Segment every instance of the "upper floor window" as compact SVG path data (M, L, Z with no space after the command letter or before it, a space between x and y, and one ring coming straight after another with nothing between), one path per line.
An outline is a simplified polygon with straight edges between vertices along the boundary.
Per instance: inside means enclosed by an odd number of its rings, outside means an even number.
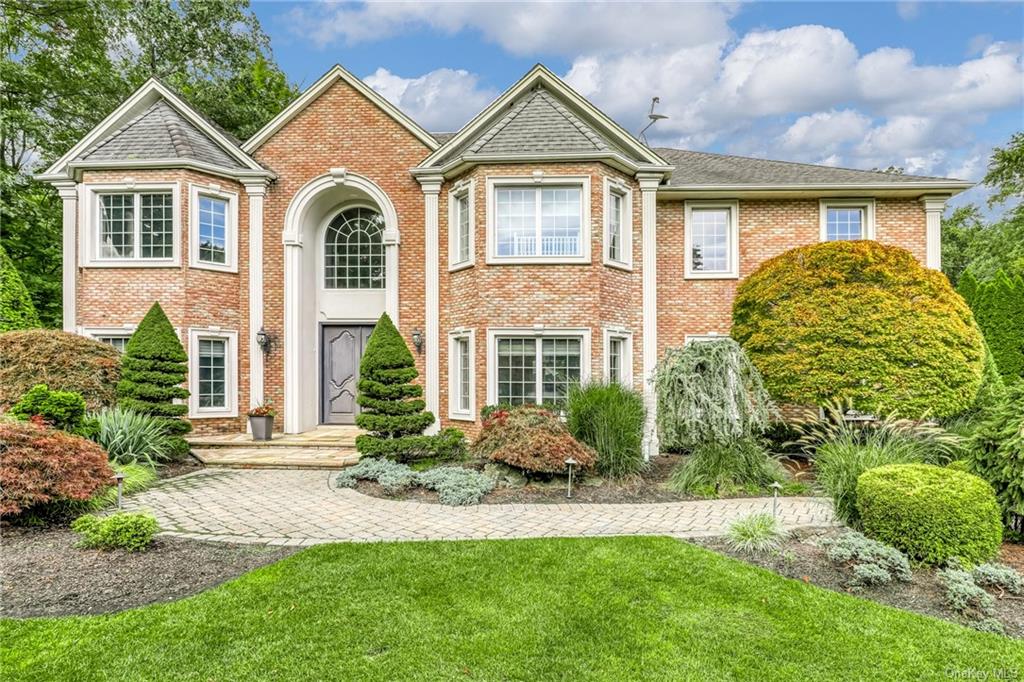
M874 200L823 200L820 205L821 219L821 233L820 237L822 241L836 241L870 239L874 239Z
M208 196L200 196L199 203L199 261L216 264L225 264L227 253L227 210L228 202L222 199Z
M474 226L473 209L473 182L469 181L468 185L460 183L449 195L449 269L458 269L472 264L474 259L473 246L473 232Z
M367 207L352 207L341 212L329 224L324 237L324 286L328 289L385 289L385 248L383 242L384 220L381 214Z
M632 231L631 208L631 194L628 189L619 184L605 179L605 257L604 262L608 265L629 269L632 265Z
M190 266L196 268L237 272L237 229L238 197L236 193L222 190L218 185L207 186L190 184Z
M108 193L99 195L98 259L110 259L168 260L174 258L174 200L171 192L147 193Z
M539 171L532 186L522 179L489 179L488 184L493 195L489 197L489 261L494 262L587 262L590 256L589 243L589 178L544 177Z
M687 202L685 210L685 276L691 278L734 278L738 276L738 202L713 203L709 202Z

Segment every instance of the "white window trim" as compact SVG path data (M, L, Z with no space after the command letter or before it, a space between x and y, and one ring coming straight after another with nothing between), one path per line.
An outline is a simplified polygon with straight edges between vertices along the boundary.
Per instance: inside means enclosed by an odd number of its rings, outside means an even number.
M540 171L535 171L532 175L518 176L486 177L486 263L495 265L508 264L585 264L591 262L591 213L590 209L591 183L590 176L566 176L548 175ZM497 188L509 186L519 187L568 186L579 186L581 191L581 231L580 235L581 255L573 257L529 256L496 256L496 201L495 196Z
M136 182L131 178L125 178L121 183L86 183L80 185L81 190L80 204L82 231L79 236L80 250L79 264L83 267L100 268L104 267L123 268L152 268L181 266L181 191L179 182ZM100 194L135 194L169 192L172 196L172 257L165 259L117 258L100 258L99 240L100 236ZM141 219L141 212L136 210L136 223ZM136 249L141 245L135 244Z
M718 340L731 338L728 333L721 333L713 331L710 331L702 334L686 334L684 338L684 345L696 342L701 342Z
M79 327L79 334L98 341L104 337L125 337L129 339L134 333L137 327L135 324L125 324L121 326L91 327Z
M448 229L449 249L448 268L450 272L472 267L475 263L475 179L458 182L448 192ZM464 196L468 198L469 226L469 256L467 260L459 260L458 219L458 199Z
M622 182L605 177L603 182L604 190L604 238L602 246L603 262L606 266L632 271L633 267L633 215L632 190ZM622 197L622 252L623 258L618 260L610 258L611 210L611 202L613 193Z
M604 356L603 371L606 382L611 382L610 367L610 343L613 338L623 341L623 349L621 361L621 372L620 383L628 388L633 386L633 332L617 327L605 327L603 331L603 342Z
M238 349L237 332L222 329L218 327L208 327L206 328L189 328L188 333L189 343L188 362L189 406L189 419L238 417ZM198 348L200 339L222 339L227 341L225 368L225 381L226 403L225 407L203 408L198 407Z
M875 227L875 199L820 199L819 204L819 222L820 226L819 239L823 242L827 240L827 214L829 208L862 208L864 212L863 239L874 240L876 232Z
M475 421L476 415L476 382L475 359L476 355L475 340L475 332L471 329L460 328L450 332L448 349L449 369L448 415L450 420L465 421ZM458 373L458 355L456 351L456 342L463 339L468 340L470 360L469 411L461 410L458 403L460 384Z
M190 258L189 264L190 268L238 273L238 196L236 192L224 190L218 185L202 185L189 183L189 226ZM199 200L202 196L224 200L227 204L225 235L226 263L222 264L204 262L199 259L200 234L199 213Z
M685 235L684 254L684 278L689 279L739 279L739 202L735 200L717 201L713 200L685 201L684 228ZM728 209L730 217L729 234L729 269L725 271L710 272L706 271L693 271L692 266L692 217L693 209Z
M581 341L581 383L585 383L591 379L591 328L552 328L541 326L528 327L487 328L487 403L493 405L497 403L497 339L501 337L530 337L541 339L548 337L579 337ZM538 384L541 380L541 372L537 371Z

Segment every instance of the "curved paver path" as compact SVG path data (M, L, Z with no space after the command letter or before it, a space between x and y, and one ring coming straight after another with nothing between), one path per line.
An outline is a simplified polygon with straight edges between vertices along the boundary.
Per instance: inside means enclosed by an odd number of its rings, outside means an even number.
M380 541L628 535L662 535L692 537L722 534L733 519L758 511L771 511L771 498L757 498L646 504L504 504L451 507L422 502L380 499L332 486L336 472L301 470L263 470L207 469L165 482L125 500L126 510L153 512L165 533L201 539L230 542L302 545L343 541ZM779 498L780 519L788 527L829 525L834 522L828 502L817 498Z

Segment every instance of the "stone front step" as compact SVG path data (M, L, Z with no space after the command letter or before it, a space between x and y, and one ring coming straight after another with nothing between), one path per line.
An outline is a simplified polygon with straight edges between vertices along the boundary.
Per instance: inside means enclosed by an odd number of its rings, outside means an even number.
M205 436L192 436L187 439L193 449L242 448L246 449L267 448L291 448L341 450L354 450L356 437L363 431L353 426L322 426L300 434L291 434L273 433L271 441L253 441L249 433L239 433Z
M204 448L193 445L192 454L208 467L291 469L339 469L356 464L360 457L354 448L281 447L224 447Z

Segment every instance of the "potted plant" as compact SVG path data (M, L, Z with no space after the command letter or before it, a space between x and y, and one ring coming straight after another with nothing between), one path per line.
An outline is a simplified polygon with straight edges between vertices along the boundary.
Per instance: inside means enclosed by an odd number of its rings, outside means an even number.
M248 413L249 421L253 441L270 441L273 433L273 424L276 413L271 403L267 402L259 405L250 409Z

